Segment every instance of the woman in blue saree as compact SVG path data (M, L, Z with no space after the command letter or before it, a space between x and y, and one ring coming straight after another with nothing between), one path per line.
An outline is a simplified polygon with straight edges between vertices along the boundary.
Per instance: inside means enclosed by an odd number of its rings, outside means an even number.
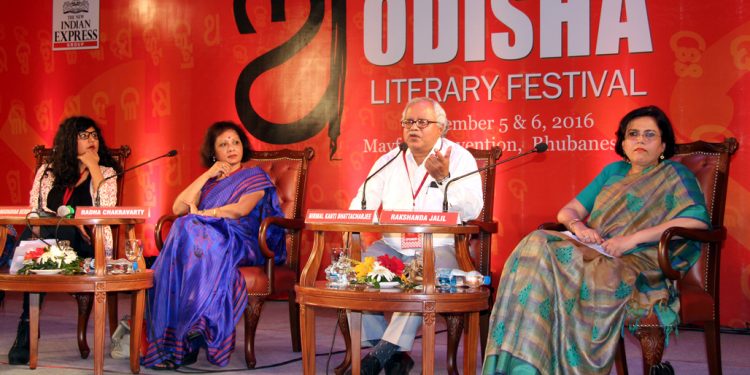
M703 196L693 174L682 164L668 160L674 154L675 142L673 130L667 116L658 108L650 106L631 111L621 121L617 133L616 151L625 160L609 164L585 189L559 211L557 218L576 238L557 231L537 230L525 237L509 257L503 270L490 323L490 331L483 369L483 374L609 374L626 314L638 319L654 311L668 334L678 323L679 300L673 284L662 275L657 260L658 241L664 230L671 226L705 229L710 223ZM685 272L699 259L700 247L692 241L676 240L670 244L671 264L677 270ZM600 245L604 254L598 253L588 245Z
M202 162L208 169L179 194L172 205L175 215L184 215L174 222L164 246L154 265L154 287L149 296L148 348L142 362L145 366L158 369L171 369L196 362L199 349L205 347L209 363L225 367L234 348L236 327L247 305L247 295L245 283L237 268L241 266L263 264L266 260L261 254L258 243L258 228L263 219L269 216L283 216L276 191L267 174L258 167L244 169L241 164L250 158L249 140L237 124L227 122L217 122L208 129L201 151ZM273 227L268 237L269 247L275 251L274 263L284 263L286 255L283 229Z

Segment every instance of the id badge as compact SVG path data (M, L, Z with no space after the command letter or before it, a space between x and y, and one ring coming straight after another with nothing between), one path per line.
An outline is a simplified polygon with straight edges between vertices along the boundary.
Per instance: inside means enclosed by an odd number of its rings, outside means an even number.
M415 249L419 248L419 249L423 248L423 235L419 233L402 233L401 238L401 249Z

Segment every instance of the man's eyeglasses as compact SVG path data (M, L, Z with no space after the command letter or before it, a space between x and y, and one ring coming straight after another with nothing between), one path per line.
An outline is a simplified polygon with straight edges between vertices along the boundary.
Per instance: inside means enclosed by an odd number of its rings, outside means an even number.
M99 138L98 134L96 131L92 131L86 132L88 131L83 131L78 133L78 139L83 140L88 140L90 137L97 141Z
M647 130L643 132L636 130L627 131L625 136L627 140L635 141L642 136L645 142L649 142L660 136L658 132L651 130Z
M415 123L419 129L424 129L431 124L436 123L440 123L437 121L433 121L425 119L405 119L400 121L403 128L410 129Z

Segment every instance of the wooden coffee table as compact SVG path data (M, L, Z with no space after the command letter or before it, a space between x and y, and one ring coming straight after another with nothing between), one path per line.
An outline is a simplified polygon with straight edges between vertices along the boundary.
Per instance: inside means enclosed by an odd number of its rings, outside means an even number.
M304 374L315 374L315 308L351 309L352 374L360 374L361 311L415 312L423 315L424 323L422 329L422 371L426 374L434 373L435 317L436 313L466 313L468 317L464 330L464 372L472 375L476 370L476 357L479 328L479 312L488 308L489 292L486 288L460 289L456 292L443 292L435 288L434 255L432 244L432 235L438 233L455 235L457 260L464 271L472 269L465 237L479 230L474 226L392 225L353 224L306 224L305 229L315 231L312 253L302 273L300 284L295 287L300 310L301 335ZM358 288L336 289L326 287L326 282L316 280L324 251L325 234L333 232L352 232L357 239L359 233L366 232L389 233L424 233L424 277L422 290L415 290ZM361 259L360 241L354 240L351 250L351 258Z
M145 290L153 287L153 271L145 269L145 264L139 264L139 269L144 270L138 273L113 275L106 274L104 255L103 225L124 225L128 238L135 238L134 225L143 222L143 219L60 219L30 219L31 225L56 225L59 221L61 225L94 225L95 248L95 275L20 275L0 274L0 290L30 293L30 356L29 367L34 370L37 366L38 354L39 311L39 293L61 292L68 293L80 293L85 292L94 293L94 374L103 374L105 341L107 337L105 329L107 298L107 292L132 291L131 308L130 368L133 373L140 373L140 346L142 333L145 298ZM4 246L7 235L5 224L23 224L26 220L14 218L0 218L0 248Z

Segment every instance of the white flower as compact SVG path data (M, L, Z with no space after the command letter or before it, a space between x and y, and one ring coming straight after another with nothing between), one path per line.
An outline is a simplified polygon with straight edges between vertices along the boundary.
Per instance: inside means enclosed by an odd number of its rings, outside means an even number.
M77 259L77 255L74 251L70 250L66 250L64 253L64 257L63 261L65 264L69 264L76 260Z
M55 260L54 256L50 253L52 252L45 252L38 258L38 262L37 263L41 264L45 263L49 260Z
M49 247L49 249L48 253L55 258L60 258L64 256L64 254L63 250L59 247L55 245L53 245Z
M396 275L378 262L375 262L372 270L368 274L369 277L374 280L378 280L380 282L385 281L383 280L390 282Z

